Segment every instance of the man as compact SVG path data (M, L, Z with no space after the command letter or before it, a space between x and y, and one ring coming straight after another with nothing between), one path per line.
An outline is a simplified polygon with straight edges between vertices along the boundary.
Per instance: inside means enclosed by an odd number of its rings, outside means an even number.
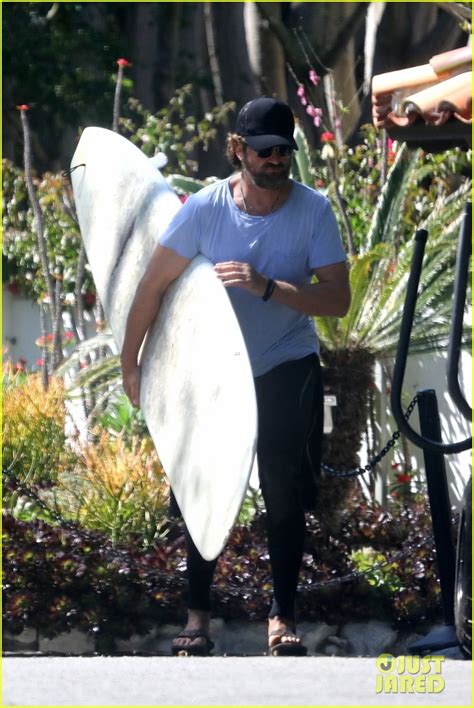
M335 218L327 198L289 178L293 150L298 149L293 137L294 118L287 104L269 97L260 97L247 103L238 114L236 133L228 135L227 156L238 172L190 197L161 237L146 272L138 286L128 317L122 356L123 385L134 406L139 404L140 370L137 357L145 334L158 312L164 292L199 252L215 263L215 272L226 288L240 324L253 368L258 408L258 438L257 453L260 481L266 509L269 552L272 570L274 598L269 615L268 647L272 654L304 655L307 651L296 634L295 601L305 533L306 498L314 493L314 476L318 474L322 424L323 397L318 356L318 341L311 315L344 317L351 300L346 260ZM210 607L210 588L216 563L203 560L186 531L188 559L187 567L189 588L187 627L172 643L173 654L207 654L213 645L209 637Z

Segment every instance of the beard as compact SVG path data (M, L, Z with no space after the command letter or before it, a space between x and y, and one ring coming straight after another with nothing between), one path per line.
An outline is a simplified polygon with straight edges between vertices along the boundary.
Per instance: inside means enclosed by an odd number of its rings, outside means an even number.
M257 187L271 190L281 187L287 184L289 178L291 166L291 161L287 161L278 166L274 165L266 164L259 168L251 167L245 154L242 156L242 166Z

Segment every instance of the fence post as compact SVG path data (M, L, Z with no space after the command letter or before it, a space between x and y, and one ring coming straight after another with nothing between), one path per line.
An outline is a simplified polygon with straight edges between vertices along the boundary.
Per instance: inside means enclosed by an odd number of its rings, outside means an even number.
M451 514L451 507L445 465L444 454L423 449L428 491L440 582L443 610L445 623L449 625L454 624L454 592L455 570L455 552ZM421 435L434 441L441 441L441 428L436 395L435 391L431 389L418 390L418 405Z

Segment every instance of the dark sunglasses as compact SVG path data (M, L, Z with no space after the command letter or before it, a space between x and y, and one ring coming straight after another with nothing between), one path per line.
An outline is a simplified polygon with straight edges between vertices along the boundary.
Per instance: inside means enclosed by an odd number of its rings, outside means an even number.
M293 152L293 147L286 145L278 145L256 151L258 158L267 158L271 156L274 150L275 150L280 157L286 158L291 156Z

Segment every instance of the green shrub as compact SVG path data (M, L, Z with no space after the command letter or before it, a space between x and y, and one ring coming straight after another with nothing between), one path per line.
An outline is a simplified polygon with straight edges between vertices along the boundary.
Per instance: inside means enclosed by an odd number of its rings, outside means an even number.
M36 627L49 636L75 628L101 635L124 638L150 630L155 623L183 621L185 613L184 597L185 585L184 538L180 532L143 550L137 539L130 538L128 544L112 544L107 536L70 523L55 527L38 520L27 523L6 515L3 526L4 576L4 626L9 631L20 632L26 626ZM342 530L338 537L328 537L313 516L309 515L298 603L300 620L336 623L377 618L399 624L439 617L439 591L430 523L425 501L410 500L402 505L393 503L388 511L356 495L344 513ZM266 619L271 597L271 573L265 534L265 515L259 511L248 526L236 525L218 562L213 589L214 613L225 619ZM393 560L386 569L378 569L374 563L369 563L369 574L361 575L360 551L371 547L370 554Z
M69 470L74 465L75 457L67 445L64 429L65 414L63 381L52 376L47 392L43 390L40 374L15 374L12 369L7 367L3 380L3 467L11 470L18 479L43 486L49 486L55 482L62 471Z
M141 547L147 547L165 532L168 509L169 487L150 438L145 437L141 440L136 436L126 440L121 433L112 438L107 431L101 430L94 443L84 446L78 455L78 464L73 472L64 472L58 476L58 485L46 495L53 499L63 518L76 520L86 529L95 529L106 533L113 544L137 538Z

